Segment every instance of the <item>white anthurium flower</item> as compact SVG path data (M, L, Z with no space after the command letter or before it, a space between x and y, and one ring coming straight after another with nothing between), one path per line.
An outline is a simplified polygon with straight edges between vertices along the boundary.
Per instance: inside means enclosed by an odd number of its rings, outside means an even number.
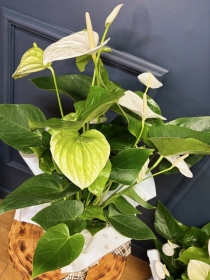
M173 243L168 240L168 242L164 244L163 243L162 249L163 253L167 256L173 256L175 252L175 251L174 249L179 247L181 246L177 246L179 245Z
M68 36L63 38L47 47L44 52L43 62L44 64L45 65L50 62L81 56L87 54L93 54L95 53L105 45L106 45L110 38L104 41L102 44L98 45L99 39L99 35L95 32L93 30L94 44L94 48L90 48L89 44L88 33L87 31L79 31L81 32L74 33Z
M149 72L146 72L141 74L136 78L138 78L140 82L146 86L149 86L149 88L153 88L153 89L157 88L162 87L163 84L156 79L153 74Z
M124 4L119 4L121 5L116 6L107 18L105 22L105 26L106 28L108 24L112 24L112 23L117 16L121 8Z
M160 279L165 279L166 275L167 276L169 277L170 275L168 270L167 269L165 264L163 264L159 261L155 261L155 269L157 274Z
M143 109L143 99L140 97L135 93L129 90L128 89L125 93L124 91L124 96L119 99L118 102L121 106L128 108L128 109L141 117L145 119L150 118L159 118L165 120L167 119L160 115L159 115L154 112L147 106L146 115L147 116L144 116Z
M190 261L187 268L187 273L190 280L206 280L210 271L210 265L201 261L195 260L190 260Z
M169 156L165 156L166 159L172 163L172 165L176 166L179 169L180 173L181 173L185 176L191 178L193 177L193 175L188 166L184 160L183 156L181 157L178 155L173 155ZM189 155L185 155L186 158Z

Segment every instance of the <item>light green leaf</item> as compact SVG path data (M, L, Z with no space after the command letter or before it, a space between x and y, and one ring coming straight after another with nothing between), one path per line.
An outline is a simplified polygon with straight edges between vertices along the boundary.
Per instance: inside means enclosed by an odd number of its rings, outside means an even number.
M166 156L175 154L179 155L186 154L192 154L209 155L210 153L210 146L198 140L190 138L185 139L174 137L152 137L154 138L149 138L149 139L156 147L159 151L161 155Z
M81 219L88 220L97 219L101 220L106 221L105 217L104 216L103 209L99 206L93 206L91 205L86 207L83 213L80 217Z
M82 234L76 234L72 236L68 235L70 234L68 228L65 224L59 224L53 227L52 227L42 235L38 242L35 252L33 260L33 264L32 279L43 273L49 271L57 269L65 266L69 264L75 260L80 254L83 248L85 240Z
M195 260L199 260L204 262L210 264L210 260L209 257L208 252L201 248L194 247L190 247L182 253L179 257L178 260L182 262L187 265L188 264L190 260L194 259Z
M183 235L183 231L182 230L179 226L176 221L170 213L163 204L159 201L158 202L155 214L155 219L154 226L157 233L164 237L164 238L168 240L172 240L173 238L177 238L176 239L182 236Z
M87 97L86 101L81 101L74 104L74 105L76 109L76 120L78 121L82 120L86 122L90 121L104 114L124 93L120 91L113 94L113 92L103 88L95 86L91 86L90 90Z
M198 117L180 118L175 120L169 121L171 122L166 123L166 125L174 125L182 127L189 128L196 131L203 131L210 132L210 117L208 116L200 116L202 117Z
M128 215L124 215L119 212L116 210L113 211L113 205L109 205L109 211L107 217L107 218L110 223L118 232L127 237L138 240L142 240L155 239L156 237L148 226L138 218L136 216Z
M111 164L110 160L108 160L105 166L100 173L96 179L88 188L88 189L90 192L98 197L100 197L103 192L106 185L108 179L110 175L111 169Z
M0 104L0 124L1 128L0 133L0 138L7 144L24 153L28 153L28 154L32 153L30 147L41 146L41 140L42 136L40 132L31 132L28 123L28 119L32 118L38 121L45 121L45 117L43 113L39 109L34 106L26 104L17 105L11 104Z
M190 279L191 280L207 280L208 274L210 270L210 265L207 264L202 262L202 261L195 260L191 260L188 265L187 270L188 275Z
M129 188L124 194L135 201L141 206L147 209L155 209L155 207L151 205L143 199L138 195L134 188Z
M133 206L124 198L123 197L119 197L113 201L113 203L118 210L122 213L128 215L140 214L140 212Z
M38 47L36 43L34 43L32 48L31 48L27 51L26 51L22 57L19 65L12 77L15 79L21 78L31 73L41 71L47 68L52 64L50 63L49 63L45 65L43 63L43 51L42 49Z
M85 100L89 91L89 87L90 87L92 82L92 78L84 75L63 75L61 76L56 76L56 79L59 93L61 93L71 97L74 101L78 101ZM34 78L30 80L34 85L40 89L55 92L55 87L53 79L53 77L49 76L51 77L46 77Z
M139 173L139 172L147 160L150 155L152 154L153 150L147 149L131 148L133 149L128 149L124 150L121 152L116 156L111 159L112 166L112 170L110 176L110 180L120 183L124 185L130 185L134 183Z
M75 193L80 189L70 182L62 175L56 174L51 175L49 174L41 174L33 177L24 182L24 183L11 193L0 203L0 214L12 210L50 202L56 201L63 198L70 196Z
M67 225L72 235L75 233L79 232L85 228L86 224L84 220L78 220L77 218L82 214L84 210L84 206L82 202L81 201L71 200L63 200L65 201L60 201L56 202L37 213L32 219L33 221L37 223L45 230L60 223L63 223Z
M210 235L210 222L208 223L201 228L201 230L205 232L209 237Z
M76 132L72 131L62 131L58 133L53 135L51 139L51 150L53 158L58 166L66 177L70 179L71 181L82 189L90 186L96 179L106 164L109 157L110 152L110 148L108 143L103 135L98 131L94 130L90 130L80 135Z

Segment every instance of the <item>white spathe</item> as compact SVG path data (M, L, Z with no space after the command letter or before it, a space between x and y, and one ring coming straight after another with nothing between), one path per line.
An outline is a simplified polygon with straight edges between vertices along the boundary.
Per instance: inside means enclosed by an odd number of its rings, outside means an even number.
M152 277L149 279L147 280L160 280L160 278L157 274L155 268L155 263L156 261L160 261L160 254L158 250L156 249L149 249L151 250L147 250L147 255L149 259L150 266L152 274Z
M193 175L188 166L184 160L182 160L175 165L184 176L191 178L193 177ZM165 158L173 164L173 163L177 161L180 157L179 155L173 155L169 156L165 156Z
M168 270L167 269L165 264L163 264L159 261L155 261L155 269L157 274L160 278L161 279L165 279L167 275L169 277L170 275Z
M162 249L163 253L167 256L173 256L175 251L173 250L176 248L181 247L179 246L178 245L173 243L169 241L168 242L168 243L163 244Z
M124 4L120 4L116 6L107 18L105 22L105 26L106 28L108 24L112 24L112 23L117 16L121 8Z
M148 87L153 89L157 88L162 87L163 84L157 80L153 74L149 72L146 72L141 74L136 78L138 78L140 82L146 86L148 86Z
M147 116L144 116L143 111L143 99L134 92L128 90L124 92L124 96L119 99L118 102L120 105L128 109L138 115L142 118L144 117L145 119L150 118L159 118L165 120L167 119L160 115L159 115L154 112L147 106L146 115Z
M105 45L106 45L110 38L106 40L101 44L97 47L99 40L99 34L93 31L94 41L95 47L90 49L88 37L88 32L86 31L81 31L72 34L63 38L47 47L44 52L43 61L44 65L45 65L50 62L52 62L58 60L62 60L75 57L81 56L87 54L93 54L95 53Z
M190 261L187 268L187 273L190 280L206 280L210 271L210 265L201 261L195 260L190 260Z

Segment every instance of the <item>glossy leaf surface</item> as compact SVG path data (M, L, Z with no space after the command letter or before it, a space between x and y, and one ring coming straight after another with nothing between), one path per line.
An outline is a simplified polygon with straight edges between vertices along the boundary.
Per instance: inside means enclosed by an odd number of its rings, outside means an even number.
M65 176L82 189L83 189L91 185L96 179L106 164L109 157L110 149L109 145L104 136L99 132L95 130L90 130L80 135L76 132L72 131L62 131L52 136L51 141L51 150L54 160Z
M199 260L204 262L210 264L210 260L209 257L208 252L201 248L194 247L190 247L182 253L179 257L178 260L186 264L187 265L191 259Z
M119 197L113 201L113 203L118 210L119 211L122 213L127 215L140 214L140 212L133 206L124 198L122 197L123 196Z
M86 207L83 213L80 217L81 219L88 220L97 219L101 220L106 221L105 217L104 216L103 209L99 206L91 206L91 205Z
M33 264L32 279L39 275L45 272L57 269L65 266L69 264L75 260L80 254L83 248L84 244L84 238L82 234L76 234L71 237L68 228L65 224L59 224L53 227L52 227L46 232L40 238L36 248L33 260Z

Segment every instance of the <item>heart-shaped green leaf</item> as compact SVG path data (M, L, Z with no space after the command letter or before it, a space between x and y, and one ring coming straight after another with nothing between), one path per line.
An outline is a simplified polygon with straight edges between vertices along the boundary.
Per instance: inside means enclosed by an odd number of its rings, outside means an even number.
M194 247L190 247L182 253L179 257L178 260L186 264L187 265L191 259L199 260L204 262L210 264L210 260L209 257L208 252L201 248Z
M156 137L152 138L148 138L156 147L159 151L161 155L166 156L175 154L177 155L188 154L192 154L209 155L210 153L210 146L198 140L190 138L185 139L174 137Z
M45 272L57 269L65 266L69 264L75 260L80 254L83 248L85 240L82 234L76 234L72 236L69 235L69 231L68 227L64 224L59 224L53 227L52 227L42 235L38 242L35 252L33 260L33 264L32 279Z
M163 204L159 201L158 202L155 214L155 221L154 223L155 229L157 232L158 233L166 239L168 240L172 240L174 238L178 238L182 236L183 235L183 231L182 230L179 226L176 221L170 213Z
M36 43L34 43L34 46L27 51L26 51L22 57L19 65L12 77L15 79L24 77L25 76L31 73L41 71L47 68L52 64L50 63L49 63L45 65L43 63L43 50L36 45Z
M65 176L82 189L83 189L91 185L96 179L106 164L109 157L110 151L110 147L105 137L99 131L95 130L90 130L80 135L76 132L72 131L62 131L58 133L53 135L51 139L51 150L54 160Z
M82 75L64 75L60 76L56 76L56 79L59 92L66 95L70 96L74 101L78 101L85 100L89 91L89 87L91 86L92 81L91 77L86 76ZM55 87L53 79L53 77L42 77L38 78L34 78L30 80L34 85L40 89L55 92Z
M96 179L88 188L88 189L90 192L98 197L100 197L103 192L108 179L110 175L111 169L111 164L110 160L108 160L105 166Z
M133 149L128 149L124 150L121 152L116 156L111 159L112 167L112 171L110 175L110 180L126 185L130 185L134 183L141 169L151 154L152 154L153 150L148 149L144 149L132 148Z
M49 202L53 202L71 195L77 192L79 188L67 180L63 175L53 174L54 175L46 174L41 174L31 178L26 181L20 186L6 197L0 204L0 214L12 210L41 204Z
M97 219L101 220L106 221L105 217L104 216L103 209L99 206L95 206L89 205L91 206L87 206L83 213L80 217L81 219L88 220Z
M108 220L113 227L120 233L125 236L138 240L143 240L154 239L156 238L151 229L143 222L138 218L136 216L128 215L124 215L117 211L116 208L113 210L114 205L110 205L109 207L109 211L107 217Z
M45 208L36 214L32 219L34 221L40 225L45 230L60 223L64 223L68 226L71 233L72 234L78 232L78 230L80 230L79 232L85 228L86 224L84 220L75 220L83 213L84 209L83 203L81 201L69 200L65 200L63 201L59 201Z
M193 246L202 248L205 245L209 238L207 234L205 232L198 228L194 227L190 227L189 229L185 231L183 235L179 240L182 244L184 249L186 249Z
M116 91L114 95L113 92L103 88L95 86L91 86L86 101L81 101L74 104L74 105L76 109L76 120L78 121L82 120L86 122L87 122L98 117L106 112L120 97L124 95L125 94L121 91L117 92Z
M41 136L40 132L31 132L28 123L28 119L32 118L32 119L43 122L45 121L45 117L43 113L36 107L31 105L25 104L18 105L10 104L0 104L0 127L1 125L0 134L0 138L7 144L24 153L32 153L30 147L41 146Z

